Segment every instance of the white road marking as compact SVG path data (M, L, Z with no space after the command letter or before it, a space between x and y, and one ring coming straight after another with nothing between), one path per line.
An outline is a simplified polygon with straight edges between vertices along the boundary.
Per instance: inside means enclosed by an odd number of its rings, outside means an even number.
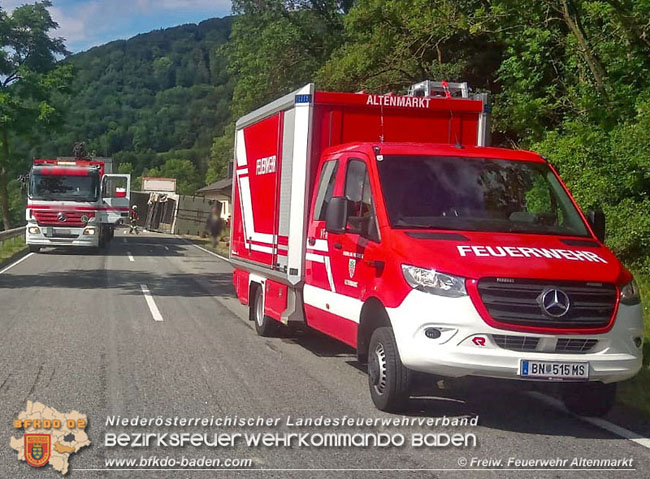
M4 273L18 264L24 261L36 253L28 253L27 255L23 257L6 267L0 271L0 275Z
M601 418L579 416L570 412L564 407L563 403L559 400L538 392L529 392L528 394L545 403L557 409L564 411L578 419L591 424L621 437L629 440L646 448L650 449L650 439L639 434L617 425Z
M134 262L134 258L130 252L127 252L127 256L128 256L130 262Z
M224 256L220 255L200 246L184 238L182 238L190 244L199 249L209 254L217 257L224 261L229 262L230 262L228 258Z
M127 244L125 243L127 243L127 238L125 237L123 237L123 243Z
M142 284L140 286L154 320L157 321L163 321L163 318L152 296L150 291L146 285Z

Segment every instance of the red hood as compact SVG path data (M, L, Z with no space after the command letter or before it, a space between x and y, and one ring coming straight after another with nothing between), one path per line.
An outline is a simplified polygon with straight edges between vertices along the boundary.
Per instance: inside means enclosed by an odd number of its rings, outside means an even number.
M631 280L631 275L608 249L591 240L546 235L470 232L400 231L392 230L393 246L402 263L429 268L473 279L485 277L504 277L555 280L567 280L604 282L621 284Z

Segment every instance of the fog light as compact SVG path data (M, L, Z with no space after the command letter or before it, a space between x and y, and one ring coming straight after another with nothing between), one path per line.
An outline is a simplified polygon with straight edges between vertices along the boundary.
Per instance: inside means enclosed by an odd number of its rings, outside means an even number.
M96 231L95 228L85 228L83 231L83 235L95 235Z
M424 332L427 337L431 339L436 339L440 337L441 336L441 332L439 329L435 328L426 328Z
M28 232L31 234L40 234L40 228L35 226L31 226L33 227L29 227Z
M641 337L635 337L634 339L634 343L637 348L640 348L642 345L643 341Z

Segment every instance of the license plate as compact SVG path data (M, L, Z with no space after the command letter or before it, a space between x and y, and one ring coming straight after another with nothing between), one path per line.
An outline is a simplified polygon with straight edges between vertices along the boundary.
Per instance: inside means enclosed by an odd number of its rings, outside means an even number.
M580 379L587 380L589 376L589 362L560 362L542 361L520 360L519 374L521 377L555 379Z
M71 234L71 230L67 229L54 229L54 236L68 236Z

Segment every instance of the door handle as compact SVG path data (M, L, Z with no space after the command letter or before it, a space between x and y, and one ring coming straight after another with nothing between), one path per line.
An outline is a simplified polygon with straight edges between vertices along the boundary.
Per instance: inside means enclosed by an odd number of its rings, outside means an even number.
M310 246L314 246L316 243L316 239L314 238L308 238L308 243Z
M342 248L342 244L340 243L333 243L333 247L337 249L341 249Z

